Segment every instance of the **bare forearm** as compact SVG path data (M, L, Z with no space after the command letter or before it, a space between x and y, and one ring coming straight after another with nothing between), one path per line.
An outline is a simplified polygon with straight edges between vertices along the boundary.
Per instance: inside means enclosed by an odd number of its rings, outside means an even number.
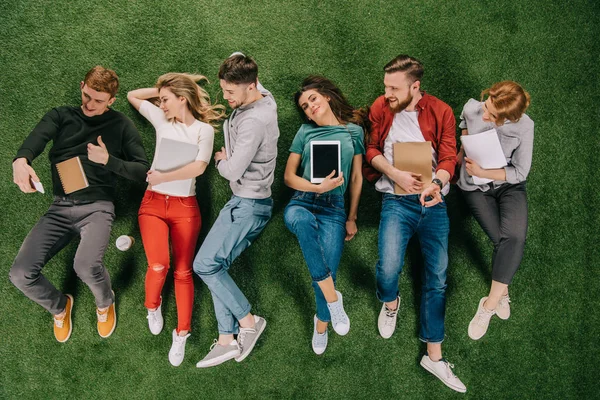
M501 168L502 169L482 169L482 173L480 175L481 178L485 178L490 179L497 181L505 181L506 179L506 174L505 169Z
M371 161L371 165L377 170L387 176L391 175L394 168L383 155L379 155L374 157Z
M436 178L441 180L444 186L445 185L446 185L450 179L450 173L447 171L443 169L439 169L441 170L436 171Z
M362 189L362 175L355 177L351 180L349 190L350 191L349 196L350 203L349 207L349 211L347 219L351 221L356 221L357 217L357 213Z
M289 187L293 189L306 192L321 193L321 186L317 184L314 184L299 176L294 174L288 174L286 173L284 177L284 183Z
M172 171L164 173L165 182L189 179L194 178L203 174L207 166L207 163L203 161L196 161L182 167Z

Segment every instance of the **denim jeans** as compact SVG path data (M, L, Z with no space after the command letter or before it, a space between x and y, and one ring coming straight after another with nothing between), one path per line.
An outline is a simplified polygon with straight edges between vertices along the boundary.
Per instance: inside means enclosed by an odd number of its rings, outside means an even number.
M230 276L228 271L233 261L255 240L266 225L271 216L273 203L272 198L262 199L251 199L243 198L233 195L221 211L195 258L193 265L194 272L199 275L211 292L220 334L236 334L239 330L238 320L246 316L251 311L251 306L246 298Z
M399 276L402 271L407 245L411 237L416 233L420 243L424 265L422 269L422 293L421 298L419 339L425 342L442 343L444 336L446 274L448 262L448 246L449 224L445 202L428 208L422 206L419 201L419 195L398 196L393 194L384 194L379 231L379 260L376 266L377 296L381 302L393 302L399 294L398 284Z
M329 322L331 318L324 295L318 285L319 282L331 276L335 284L337 271L341 257L346 233L345 225L346 219L343 196L330 194L321 195L314 193L296 191L284 212L284 221L289 230L296 235L310 273L315 294L317 310L316 314L318 319L324 322Z
M61 313L66 307L67 297L58 290L41 272L46 263L75 237L81 236L73 263L73 267L78 276L92 290L98 309L110 306L114 301L109 274L103 263L103 257L109 241L112 224L115 217L113 203L109 201L79 201L55 196L54 201L46 213L31 230L25 239L10 270L9 277L12 283L28 297L54 315Z

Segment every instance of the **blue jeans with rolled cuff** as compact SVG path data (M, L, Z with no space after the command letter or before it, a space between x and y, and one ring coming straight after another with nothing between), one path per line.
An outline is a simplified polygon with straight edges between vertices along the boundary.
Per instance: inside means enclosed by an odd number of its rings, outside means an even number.
M287 227L297 238L312 279L312 285L314 289L317 310L316 314L318 319L328 323L331 319L326 301L318 283L331 276L335 285L337 271L341 258L346 232L346 215L344 207L344 199L342 195L326 194L322 195L308 192L296 191L284 212L284 221Z

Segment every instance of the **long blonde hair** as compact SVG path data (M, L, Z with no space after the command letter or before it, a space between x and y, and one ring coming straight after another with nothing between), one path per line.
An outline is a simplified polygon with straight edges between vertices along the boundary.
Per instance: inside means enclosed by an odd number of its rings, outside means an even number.
M155 86L157 89L167 88L178 97L184 97L187 101L187 105L194 118L217 127L217 122L225 117L225 106L217 104L211 104L209 95L204 89L197 84L197 82L204 81L208 82L207 78L203 75L182 73L167 73L159 77Z

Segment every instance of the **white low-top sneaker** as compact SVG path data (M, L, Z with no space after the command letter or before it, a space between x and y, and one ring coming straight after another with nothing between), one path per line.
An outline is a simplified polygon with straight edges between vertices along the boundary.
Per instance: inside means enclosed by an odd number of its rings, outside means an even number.
M161 310L162 302L162 296L161 298L161 302L157 309L153 311L148 310L148 315L147 315L149 330L154 335L158 335L162 331L164 322Z
M424 355L421 360L420 365L439 379L448 387L458 392L463 393L467 391L466 387L456 375L451 371L455 366L444 359L435 362L430 359L428 355Z
M185 347L187 339L192 335L189 333L183 336L179 336L175 328L172 333L173 339L171 348L169 352L169 362L175 367L179 366L182 362L184 358L185 354Z
M393 334L396 328L397 316L399 310L400 304L400 297L398 297L397 305L395 310L390 310L384 301L382 308L379 314L378 321L378 326L379 332L382 337L386 339L390 338Z
M487 331L491 317L495 314L495 311L490 311L484 308L484 304L488 297L484 297L480 300L477 311L475 315L471 321L468 328L468 334L471 339L477 340L484 336Z
M342 294L338 291L336 291L337 296L338 300L332 303L327 303L327 306L330 312L331 320L332 325L335 332L341 336L345 335L349 332L350 326L350 321L344 309L343 304Z
M510 299L509 295L506 295L501 297L499 301L495 310L496 314L499 318L503 320L507 320L510 316L511 311L510 308Z
M314 352L318 355L320 355L324 353L327 347L328 341L328 335L327 330L322 334L317 331L317 322L318 320L315 314L314 319L314 327L312 341L312 348Z

